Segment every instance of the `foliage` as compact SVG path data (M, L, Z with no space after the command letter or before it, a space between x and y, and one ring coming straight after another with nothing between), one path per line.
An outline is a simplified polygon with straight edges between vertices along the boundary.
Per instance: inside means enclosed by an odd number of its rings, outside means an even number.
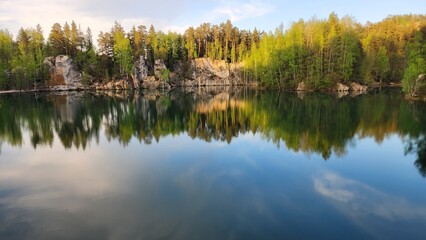
M392 16L376 24L369 23L364 27L348 16L340 19L333 12L326 21L313 18L306 22L302 20L292 23L288 30L284 31L282 25L273 33L268 33L263 36L258 47L253 48L246 59L246 70L251 78L255 79L267 86L273 85L283 88L294 88L297 83L302 82L315 89L327 88L338 82L348 83L352 81L367 83L372 81L399 82L402 77L400 73L404 71L406 58L402 56L406 46L412 35L419 29L415 26L426 21L425 16L417 15Z
M12 53L12 45L13 47L12 37L10 33L6 30L2 30L0 29L0 81L0 89L4 89L8 87L10 83L10 78L11 62L13 54Z
M47 78L46 70L42 63L46 56L68 55L75 60L78 68L98 81L104 81L106 76L114 78L128 77L136 60L143 56L146 60L150 74L154 74L154 64L157 59L163 60L169 70L173 71L175 66L184 64L195 58L209 58L215 60L221 60L231 63L243 63L242 76L245 81L257 81L266 86L293 89L302 81L312 89L328 89L338 82L347 83L354 81L366 84L374 82L399 82L404 78L404 89L408 91L416 74L423 72L424 58L424 33L421 29L426 23L426 15L411 15L391 16L378 23L369 23L362 25L349 16L340 18L332 12L327 19L313 18L307 21L302 20L292 23L286 30L282 24L273 32L266 33L258 30L240 30L229 21L216 25L205 22L197 27L190 27L182 34L171 32L166 33L157 30L151 25L148 29L145 25L133 26L128 33L117 21L109 32L100 32L97 36L97 50L94 45L92 33L88 28L85 34L75 22L61 24L57 23L53 24L48 39L44 41L41 27L22 29L14 40L7 30L0 30L0 88L30 88L35 84L43 83Z
M209 141L217 141L230 142L241 134L258 134L263 138L274 143L278 147L285 145L290 151L321 155L326 160L334 154L340 157L353 144L353 138L370 138L379 143L390 136L396 135L407 140L406 153L416 153L418 158L416 164L424 176L426 167L425 151L426 117L426 106L422 104L414 104L404 100L399 92L371 94L355 98L351 97L336 98L335 96L310 94L301 98L294 94L281 94L275 91L260 92L244 89L236 93L229 93L229 98L216 97L210 92L206 95L173 92L154 98L138 94L120 95L120 98L103 96L94 97L89 93L75 99L74 107L68 109L66 96L37 94L35 98L31 95L0 95L0 141L19 146L24 143L23 137L27 131L34 147L53 144L53 137L58 137L65 148L85 148L90 141L98 140L101 130L109 140L114 139L125 145L131 142L132 138L148 144L169 135L186 134L193 138ZM66 107L70 117L64 118L56 113Z
M402 84L403 82L403 91L407 93L411 93L414 89L416 78L421 74L425 74L426 72L426 26L422 28L423 31L416 32L414 38L410 44L408 44L407 51L407 60L408 58L407 68L405 69Z

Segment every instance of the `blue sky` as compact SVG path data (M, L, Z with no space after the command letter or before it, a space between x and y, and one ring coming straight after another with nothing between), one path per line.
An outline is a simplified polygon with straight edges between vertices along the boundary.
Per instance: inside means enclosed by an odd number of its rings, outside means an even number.
M426 13L426 0L361 0L355 1L333 0L281 0L206 0L202 1L198 0L157 0L153 1L143 0L136 1L132 0L0 0L0 28L7 28L14 36L21 27L34 27L38 22L42 26L46 36L54 22L62 23L73 20L84 29L90 26L95 37L99 31L108 31L112 26L115 20L119 21L127 31L133 25L143 24L148 26L152 24L158 29L165 31L171 30L181 32L189 26L197 26L204 22L219 23L231 19L234 25L240 28L251 29L256 28L267 31L275 29L282 22L286 28L291 22L301 18L308 19L312 17L325 18L333 11L341 17L345 15L352 16L361 23L368 21L377 22L389 15L413 13Z

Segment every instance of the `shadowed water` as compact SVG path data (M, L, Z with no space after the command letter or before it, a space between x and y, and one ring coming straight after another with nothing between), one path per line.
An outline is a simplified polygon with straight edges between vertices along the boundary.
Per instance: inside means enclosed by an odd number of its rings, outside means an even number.
M426 232L426 104L406 102L399 91L386 91L357 96L340 96L317 94L300 95L242 89L218 89L187 91L177 89L169 93L150 92L142 93L89 93L0 95L0 239L301 239L424 239Z

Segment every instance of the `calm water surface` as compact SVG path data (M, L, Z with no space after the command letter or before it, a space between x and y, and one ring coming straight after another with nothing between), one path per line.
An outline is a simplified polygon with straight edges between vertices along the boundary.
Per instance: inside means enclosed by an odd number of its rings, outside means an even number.
M259 92L244 90L222 90L188 92L177 90L170 93L116 94L75 93L67 95L39 94L0 95L0 239L426 239L426 104L416 104L405 101L398 91L375 93L354 97L349 96L280 94L276 92Z

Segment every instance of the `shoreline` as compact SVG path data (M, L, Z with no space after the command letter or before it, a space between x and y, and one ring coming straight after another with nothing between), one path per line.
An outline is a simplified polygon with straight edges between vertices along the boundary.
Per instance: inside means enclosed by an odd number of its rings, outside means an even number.
M269 88L248 86L238 85L216 85L214 86L196 86L192 87L180 86L169 88L142 88L136 89L132 88L128 89L113 89L115 88L107 89L98 89L95 87L80 88L62 89L48 89L50 88L42 89L38 89L18 90L14 89L8 90L0 90L0 95L13 94L38 93L57 93L93 91L100 92L105 92L128 91L148 91L163 90L172 91L176 89L183 89L222 88L248 88L260 90L274 90L291 93L354 93L358 93L362 94L375 91L378 89L397 89L402 87L398 85L371 86L368 90L364 91L354 91L320 90L306 90L302 91L294 90L285 90L278 88Z

